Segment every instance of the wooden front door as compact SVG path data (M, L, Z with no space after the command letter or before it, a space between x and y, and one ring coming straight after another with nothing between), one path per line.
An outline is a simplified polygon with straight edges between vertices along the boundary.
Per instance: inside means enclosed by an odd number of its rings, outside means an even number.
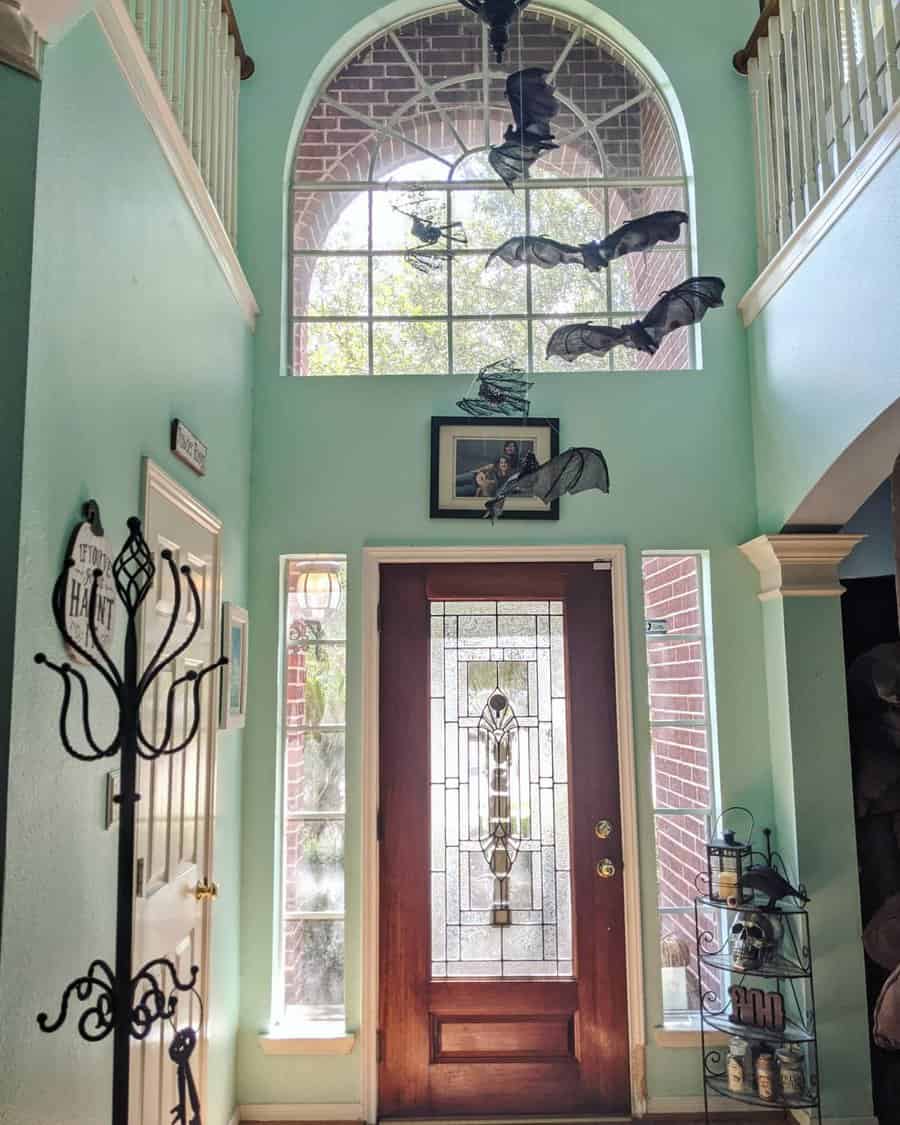
M626 1114L630 1110L624 919L610 573L587 564L386 565L381 568L379 1115L384 1116L531 1114Z
M209 945L211 902L195 897L198 882L212 879L212 836L215 771L217 676L205 677L201 692L201 720L195 736L183 752L140 763L136 840L137 877L133 963L137 967L156 957L169 957L185 981L192 965L200 966L197 989L209 1010L210 984ZM163 672L146 704L142 721L152 740L160 741L166 724L165 708L169 684L192 669L198 670L217 658L219 645L221 524L219 520L149 461L146 465L144 534L156 566L153 589L142 610L142 660L145 667L168 629L174 606L174 589L169 568L160 553L170 549L178 566L189 565L201 600L201 625L189 647ZM146 1040L132 1042L130 1121L136 1125L170 1125L178 1097L176 1068L167 1054L174 1027L163 1019ZM207 1034L196 999L189 993L178 997L177 1024L198 1030L198 1045L190 1062L204 1108ZM185 583L178 621L167 650L179 647L195 618ZM175 705L175 744L187 735L193 712L187 685Z

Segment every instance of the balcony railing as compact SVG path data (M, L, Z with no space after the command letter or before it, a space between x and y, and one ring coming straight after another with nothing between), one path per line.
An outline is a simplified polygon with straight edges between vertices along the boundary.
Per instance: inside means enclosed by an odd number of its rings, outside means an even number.
M255 67L242 42L230 0L126 0L127 8L163 92L206 185L224 227L234 246L237 238L238 133L240 82L251 75Z
M768 0L746 48L735 55L735 66L749 75L757 173L757 227L760 270L765 267L829 190L898 99L900 83L897 61L897 19L893 0Z

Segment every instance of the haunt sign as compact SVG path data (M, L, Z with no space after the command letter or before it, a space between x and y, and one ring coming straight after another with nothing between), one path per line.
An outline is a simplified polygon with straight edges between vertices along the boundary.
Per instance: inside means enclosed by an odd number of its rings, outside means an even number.
M94 609L94 631L100 644L108 651L114 632L116 592L112 569L113 561L103 530L96 501L89 501L84 507L85 519L73 529L66 556L74 561L67 573L64 610L66 630L80 647L92 653L96 650L89 622L92 590L95 578L95 572L99 571ZM84 657L70 647L69 654L73 660L84 663Z

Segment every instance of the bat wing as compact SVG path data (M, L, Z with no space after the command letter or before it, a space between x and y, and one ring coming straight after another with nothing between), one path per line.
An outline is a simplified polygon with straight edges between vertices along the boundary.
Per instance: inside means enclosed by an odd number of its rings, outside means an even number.
M535 67L520 70L508 76L506 83L506 95L511 108L517 132L529 140L544 139L548 142L552 141L550 122L560 108L555 96L553 87L548 84L546 77L549 72L541 68Z
M690 278L673 289L665 292L639 323L639 327L656 348L665 336L679 328L700 322L708 309L722 306L725 283L720 277L705 276Z
M540 466L532 473L520 480L520 487L548 504L564 494L594 489L609 493L609 478L608 467L602 452L590 447L572 447Z
M507 140L501 145L491 147L488 154L489 163L498 176L512 189L516 180L528 179L528 170L540 155L540 148L533 145L525 144L518 140Z
M497 258L513 266L530 264L545 269L552 268L561 263L582 262L583 258L581 248L540 236L517 236L508 240L490 254L486 268Z
M547 344L546 357L557 356L568 362L572 362L579 357L586 354L605 355L614 347L627 342L627 330L621 327L601 326L588 323L561 326L553 332Z
M675 242L679 238L681 226L689 221L688 215L681 211L661 211L627 222L598 243L587 244L586 263L591 259L588 268L598 269L607 265L611 261L630 253L640 252L650 248L660 242Z

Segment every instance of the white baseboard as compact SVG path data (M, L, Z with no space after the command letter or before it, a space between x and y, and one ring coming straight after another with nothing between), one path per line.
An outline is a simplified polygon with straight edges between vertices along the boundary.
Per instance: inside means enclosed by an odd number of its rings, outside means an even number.
M228 1125L240 1125L241 1117L241 1108L237 1106L229 1120Z
M362 1120L362 1108L360 1103L298 1103L296 1104L250 1104L240 1106L240 1120L248 1122L279 1122L328 1121L357 1122Z

